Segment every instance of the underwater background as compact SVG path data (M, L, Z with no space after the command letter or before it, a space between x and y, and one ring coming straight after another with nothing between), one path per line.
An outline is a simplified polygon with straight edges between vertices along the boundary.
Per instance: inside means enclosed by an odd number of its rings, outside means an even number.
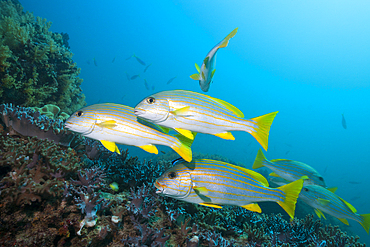
M20 1L24 9L53 23L49 31L68 34L73 60L81 70L79 77L83 79L81 86L87 105L106 102L123 104L134 107L146 96L164 90L183 89L202 93L197 82L188 77L196 71L193 63L201 63L209 50L235 28L239 27L238 32L226 48L218 51L216 71L210 90L206 94L226 101L238 107L248 119L279 110L270 130L268 152L264 153L268 159L284 158L300 161L313 166L325 179L327 186L338 187L337 194L352 204L359 213L369 213L370 183L369 179L370 151L369 111L370 101L370 3L366 1L223 1L219 0L205 1L70 1ZM250 169L260 147L253 137L243 132L233 132L236 141L227 141L214 136L199 134L191 147L194 153L223 156ZM360 237L360 243L370 243L370 238L358 223L350 221L350 230ZM130 156L138 156L139 160L152 159L156 157L135 147L121 146L128 149ZM135 53L147 65L143 65L133 58L127 59ZM170 148L161 146L159 150L170 153ZM342 124L342 115L346 121L346 129Z

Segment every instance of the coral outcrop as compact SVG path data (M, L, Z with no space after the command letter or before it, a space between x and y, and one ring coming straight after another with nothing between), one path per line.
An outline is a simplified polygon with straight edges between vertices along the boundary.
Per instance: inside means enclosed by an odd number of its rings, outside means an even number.
M46 20L39 17L35 17L32 13L24 12L22 6L9 1L0 1L0 79L1 83L0 90L0 103L12 103L16 105L31 107L41 107L47 104L53 104L59 106L62 111L70 114L85 105L85 97L80 87L82 80L78 77L80 70L72 59L73 55L70 50L66 38L69 35L50 32L51 23Z

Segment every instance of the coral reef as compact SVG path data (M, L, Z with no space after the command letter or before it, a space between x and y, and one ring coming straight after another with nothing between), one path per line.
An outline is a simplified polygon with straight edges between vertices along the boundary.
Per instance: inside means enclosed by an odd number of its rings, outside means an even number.
M0 104L0 116L2 121L6 126L9 129L8 134L11 135L15 135L20 134L24 136L34 136L42 140L49 140L53 141L58 144L65 146L70 146L71 143L78 135L71 132L64 128L64 122L58 119L49 118L47 114L43 115L39 111L35 111L30 108L12 106L12 104ZM48 111L48 112L49 116L56 114Z
M69 49L67 41L68 35L55 33L49 31L51 23L39 17L34 17L32 13L24 13L21 5L12 2L13 1L0 1L0 79L1 83L0 92L0 103L12 103L16 105L31 107L41 107L47 104L51 104L58 105L62 111L70 114L85 105L85 97L80 87L82 80L78 77L80 70L72 60L73 55Z

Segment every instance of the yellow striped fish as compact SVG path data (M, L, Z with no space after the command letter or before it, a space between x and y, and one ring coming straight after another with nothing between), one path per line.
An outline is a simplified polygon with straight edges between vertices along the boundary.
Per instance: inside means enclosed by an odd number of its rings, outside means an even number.
M79 133L84 136L89 138L98 140L110 151L120 153L116 143L121 144L136 146L150 153L158 154L158 149L153 145L163 145L171 148L187 161L191 161L192 157L191 147L191 140L189 140L180 135L176 138L161 132L138 122L133 108L123 105L106 103L104 104L97 104L86 107L74 113L66 122L65 127L72 131Z
M170 91L165 91L154 94L141 101L135 108L135 114L139 117L159 125L169 128L174 129L183 135L190 139L194 138L192 131L202 133L211 134L227 140L233 140L236 138L228 131L244 131L250 133L260 144L266 151L268 146L268 138L270 127L277 112L270 113L262 116L250 119L244 119L243 113L234 106L222 100L205 95L190 91L180 90L174 90Z
M321 186L326 187L324 179L315 169L308 165L304 163L292 160L284 159L279 159L267 160L262 151L263 150L259 150L253 165L253 169L261 168L262 167L266 167L273 171L270 176L280 177L291 182L303 177L307 176L304 181L304 185L315 184Z
M355 221L359 222L364 229L369 235L370 221L370 214L357 214L357 210L350 204L335 194L334 193L336 189L333 190L327 189L317 185L308 185L303 187L302 191L299 197L306 203L315 209L315 212L320 219L322 215L325 219L324 212L337 218L342 222L347 225L349 225L347 219L355 220Z
M236 35L238 28L236 28L229 34L220 42L214 47L210 50L203 62L200 68L196 62L195 65L196 69L199 72L190 76L193 80L198 80L202 91L207 92L209 89L211 82L212 84L213 79L216 69L214 68L216 63L216 57L218 49L222 48L227 47L228 44L230 39Z
M303 178L296 181L278 188L270 188L266 179L259 173L237 166L219 161L206 159L198 159L188 163L181 158L173 161L174 166L168 170L159 178L155 181L155 186L158 190L156 193L191 203L217 208L221 208L221 205L230 205L239 206L260 213L261 209L256 202L271 201L277 202L288 214L292 218L294 218L295 208L296 202L303 185Z

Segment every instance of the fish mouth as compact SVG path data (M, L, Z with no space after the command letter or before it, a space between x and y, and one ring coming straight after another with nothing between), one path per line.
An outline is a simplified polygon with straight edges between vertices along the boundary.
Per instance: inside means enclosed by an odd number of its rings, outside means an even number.
M145 112L145 110L143 109L135 109L134 112L135 115L139 116L144 114Z
M161 185L157 180L154 185L158 190L155 192L158 194L163 193L164 189L163 185Z
M71 129L72 128L72 124L67 122L66 122L64 126L66 129Z

